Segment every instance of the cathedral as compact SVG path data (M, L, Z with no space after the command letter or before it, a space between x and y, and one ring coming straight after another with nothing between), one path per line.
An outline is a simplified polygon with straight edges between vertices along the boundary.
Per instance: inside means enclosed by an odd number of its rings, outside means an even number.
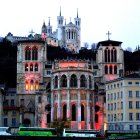
M78 11L73 23L70 21L68 24L64 23L64 18L61 13L61 8L59 15L57 18L57 28L55 32L52 32L52 27L49 21L47 26L44 21L41 29L41 33L38 37L38 39L36 35L34 38L19 40L17 47L17 81L16 94L17 106L19 106L19 123L27 126L50 127L52 122L59 119L64 120L70 120L70 128L79 129L94 129L103 131L106 130L107 125L106 114L106 98L105 83L108 81L119 78L124 72L124 67L123 50L121 46L122 42L114 41L109 39L98 43L93 55L92 55L87 59L82 57L84 54L78 57L80 53L81 47L81 18L79 18ZM71 57L67 57L61 56L62 59L58 59L57 54L59 52L55 52L51 51L56 54L52 60L52 55L49 50L54 48L61 48L67 52L71 52ZM63 55L68 55L64 53Z

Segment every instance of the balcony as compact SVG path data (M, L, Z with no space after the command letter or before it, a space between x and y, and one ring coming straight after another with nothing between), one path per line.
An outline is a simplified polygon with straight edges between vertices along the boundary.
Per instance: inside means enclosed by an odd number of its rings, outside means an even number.
M17 110L21 109L19 108L21 107L7 105L4 105L3 108L4 111Z

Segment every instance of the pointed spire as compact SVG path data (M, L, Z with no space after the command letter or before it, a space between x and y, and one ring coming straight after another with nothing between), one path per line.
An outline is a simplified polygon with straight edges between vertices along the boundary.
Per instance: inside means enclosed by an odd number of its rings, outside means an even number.
M50 17L48 17L49 19L48 24L50 27Z
M61 15L61 5L60 7L60 17Z
M78 7L77 9L77 19L78 17Z

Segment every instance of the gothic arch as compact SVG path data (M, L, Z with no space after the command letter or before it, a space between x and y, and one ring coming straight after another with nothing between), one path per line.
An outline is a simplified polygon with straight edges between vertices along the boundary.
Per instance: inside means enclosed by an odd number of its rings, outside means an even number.
M38 50L36 46L35 45L32 49L32 60L37 60L38 58Z
M114 74L117 74L117 66L115 64L114 69Z
M34 81L32 79L30 82L30 91L33 91L34 89Z
M63 114L62 112L63 116L63 118L62 116L63 120L66 120L67 116L67 105L65 104L63 104L62 108L63 110Z
M77 87L77 76L74 74L72 74L70 78L70 87Z
M105 65L105 74L108 74L108 67L109 66Z
M72 110L71 108L72 114L71 112L72 116L72 121L76 121L76 105L74 104L72 104Z
M92 87L92 80L90 74L89 76L89 89L93 88Z
M85 75L81 75L80 80L80 87L86 87L87 85L87 81Z
M30 64L30 71L33 71L33 64Z
M28 91L29 89L29 84L27 80L25 83L25 90Z
M109 74L113 74L112 71L112 65L110 65L109 68Z
M38 91L39 89L39 84L37 80L35 83L35 90Z
M31 60L31 50L29 46L26 46L25 51L25 60Z
M67 87L67 79L66 75L62 75L61 78L61 87Z
M28 64L26 62L25 67L25 71L28 71Z
M56 75L54 79L54 88L58 88L58 76Z
M81 104L81 121L85 121L85 108L83 104Z
M35 67L35 71L38 71L38 64L36 62Z

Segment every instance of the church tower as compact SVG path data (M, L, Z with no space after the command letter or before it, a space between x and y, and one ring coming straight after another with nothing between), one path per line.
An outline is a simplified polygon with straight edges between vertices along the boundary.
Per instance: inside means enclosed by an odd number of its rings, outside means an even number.
M64 37L63 36L63 24L64 18L65 17L61 16L61 6L60 9L60 13L58 17L57 15L57 37L60 42L61 39L62 41Z
M108 31L107 35L108 33L108 40L99 42L97 46L97 54L96 59L97 57L97 62L100 72L99 70L99 74L102 78L103 76L103 81L101 82L105 82L107 81L116 79L123 75L124 67L124 57L123 50L121 46L122 42L110 40L109 36L110 34Z
M46 26L47 32L47 36L50 36L52 33L52 26L50 24L50 16L49 18L48 25Z
M77 10L77 15L75 19L74 17L75 25L77 26L78 30L78 39L77 37L78 41L78 46L80 50L81 42L80 44L81 40L81 18L79 18L78 13L78 8Z

